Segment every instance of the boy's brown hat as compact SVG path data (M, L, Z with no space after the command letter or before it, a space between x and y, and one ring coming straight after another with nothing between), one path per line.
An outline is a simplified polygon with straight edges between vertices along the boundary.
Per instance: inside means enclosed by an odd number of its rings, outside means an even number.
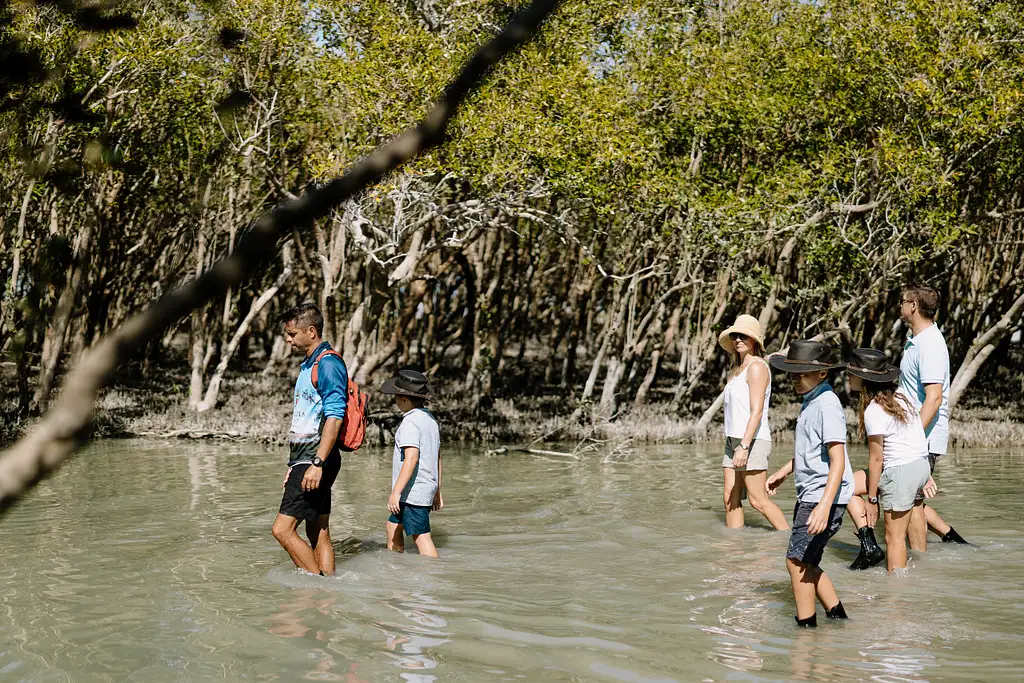
M429 387L427 377L422 373L412 370L402 369L393 377L384 382L381 388L381 393L392 395L401 395L426 400L430 400L434 398L433 394Z

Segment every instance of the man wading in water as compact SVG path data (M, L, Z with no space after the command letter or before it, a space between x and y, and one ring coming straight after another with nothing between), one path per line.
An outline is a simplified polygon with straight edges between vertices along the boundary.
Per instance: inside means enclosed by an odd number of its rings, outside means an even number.
M910 326L911 336L906 343L900 366L900 386L920 415L927 439L928 457L933 475L937 459L946 453L949 433L948 400L950 377L948 348L941 332L934 322L939 303L939 295L933 287L922 285L908 285L902 289L900 301L900 316ZM940 536L943 542L967 543L931 506L915 505L909 532L910 547L916 551L926 551L927 527ZM925 500L923 493L918 495L917 502Z
M289 468L284 481L284 492L278 516L273 525L272 533L289 555L297 567L315 574L331 575L335 568L335 557L329 533L329 516L331 508L331 488L341 468L341 453L337 443L346 409L347 370L343 361L321 337L324 319L319 309L313 304L305 303L287 310L281 316L287 343L304 354L295 388L293 414L289 437ZM304 520L309 545L297 533L297 525Z

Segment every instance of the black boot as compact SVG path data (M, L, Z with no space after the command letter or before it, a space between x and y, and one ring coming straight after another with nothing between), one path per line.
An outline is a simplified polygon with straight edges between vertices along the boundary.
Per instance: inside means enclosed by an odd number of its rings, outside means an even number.
M861 550L854 562L850 565L849 569L854 570L862 570L877 565L885 559L885 553L878 545L871 527L866 526L859 529L856 532L861 544Z
M969 544L963 537L961 537L951 526L949 530L945 535L942 536L942 542L946 543Z
M826 609L825 613L828 618L836 620L841 620L848 619L848 617L841 601L832 608Z
M798 627L811 628L816 628L817 626L816 613L811 616L805 619L800 619L799 617L795 617L796 622Z

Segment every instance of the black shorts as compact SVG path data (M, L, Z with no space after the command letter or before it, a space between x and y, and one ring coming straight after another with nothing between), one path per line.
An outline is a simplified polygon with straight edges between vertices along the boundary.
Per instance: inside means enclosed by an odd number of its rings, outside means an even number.
M308 467L313 465L306 463L300 463L292 467L285 486L279 513L301 520L312 521L323 515L329 515L331 510L331 489L341 468L341 454L334 453L323 464L323 474L318 488L304 493L301 488L302 479Z
M818 503L809 502L799 502L795 505L792 527L792 531L786 558L812 566L816 566L820 563L826 544L840 529L846 509L846 505L833 505L830 510L828 525L821 534L809 535L807 525L809 516Z

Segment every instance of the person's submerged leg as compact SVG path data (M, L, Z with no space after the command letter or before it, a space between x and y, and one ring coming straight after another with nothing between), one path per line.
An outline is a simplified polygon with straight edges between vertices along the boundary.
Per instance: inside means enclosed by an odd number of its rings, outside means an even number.
M855 531L867 526L866 506L864 500L858 495L854 495L851 499L847 507L847 512L851 520L855 526Z
M436 558L439 557L437 550L433 542L431 534L429 533L417 534L412 536L420 555Z
M861 570L869 568L878 564L885 559L885 553L878 545L872 528L867 525L866 509L864 501L858 496L853 496L847 507L847 511L850 517L855 523L857 536L861 547L858 556L848 568L852 570Z
M306 524L306 531L321 573L325 575L332 575L335 570L335 555L329 531L329 515L322 515L316 520L309 520Z
M926 505L925 508L925 517L927 525L931 531L941 537L945 536L951 528L942 518L934 508Z
M945 522L936 510L932 506L924 506L926 523L929 529L941 537L942 542L947 543L970 544L963 537L958 534L952 526Z
M400 553L404 552L404 544L405 534L403 526L399 523L395 523L390 520L386 522L386 540L388 549Z
M907 568L908 554L906 544L908 532L913 514L912 510L898 511L888 511L884 511L885 519L885 534L888 557L887 568L890 573L895 569Z
M847 512L855 526L855 531L863 527L867 524L865 505L864 501L862 497L867 494L866 477L866 472L863 470L859 470L854 473L854 495L847 507Z
M911 512L911 519L908 528L907 536L910 548L916 552L926 552L927 548L927 538L928 530L926 518L925 506L923 502L915 502L914 506Z
M812 568L805 564L787 557L787 568L790 573L797 613L795 618L799 626L816 626L815 601L815 591L814 576L810 573Z
M287 552L296 566L316 575L320 572L320 568L312 548L296 532L299 520L293 517L279 513L272 527L272 534Z
M926 505L924 508L925 518L927 526L931 531L941 537L942 542L947 543L970 544L966 540L955 531L952 526L945 521L933 507ZM930 469L933 476L938 460L940 456L935 454L929 454Z
M743 472L743 484L752 507L764 516L767 521L772 525L775 530L788 530L790 526L784 514L774 502L769 498L766 488L767 475L765 470Z
M827 617L835 619L845 619L847 617L834 585L826 573L820 569L820 567L816 566L808 573L813 582L815 594L818 600L825 608Z
M742 505L743 481L734 468L723 468L724 478L724 499L726 515L726 524L728 528L740 528L744 526L744 514Z

